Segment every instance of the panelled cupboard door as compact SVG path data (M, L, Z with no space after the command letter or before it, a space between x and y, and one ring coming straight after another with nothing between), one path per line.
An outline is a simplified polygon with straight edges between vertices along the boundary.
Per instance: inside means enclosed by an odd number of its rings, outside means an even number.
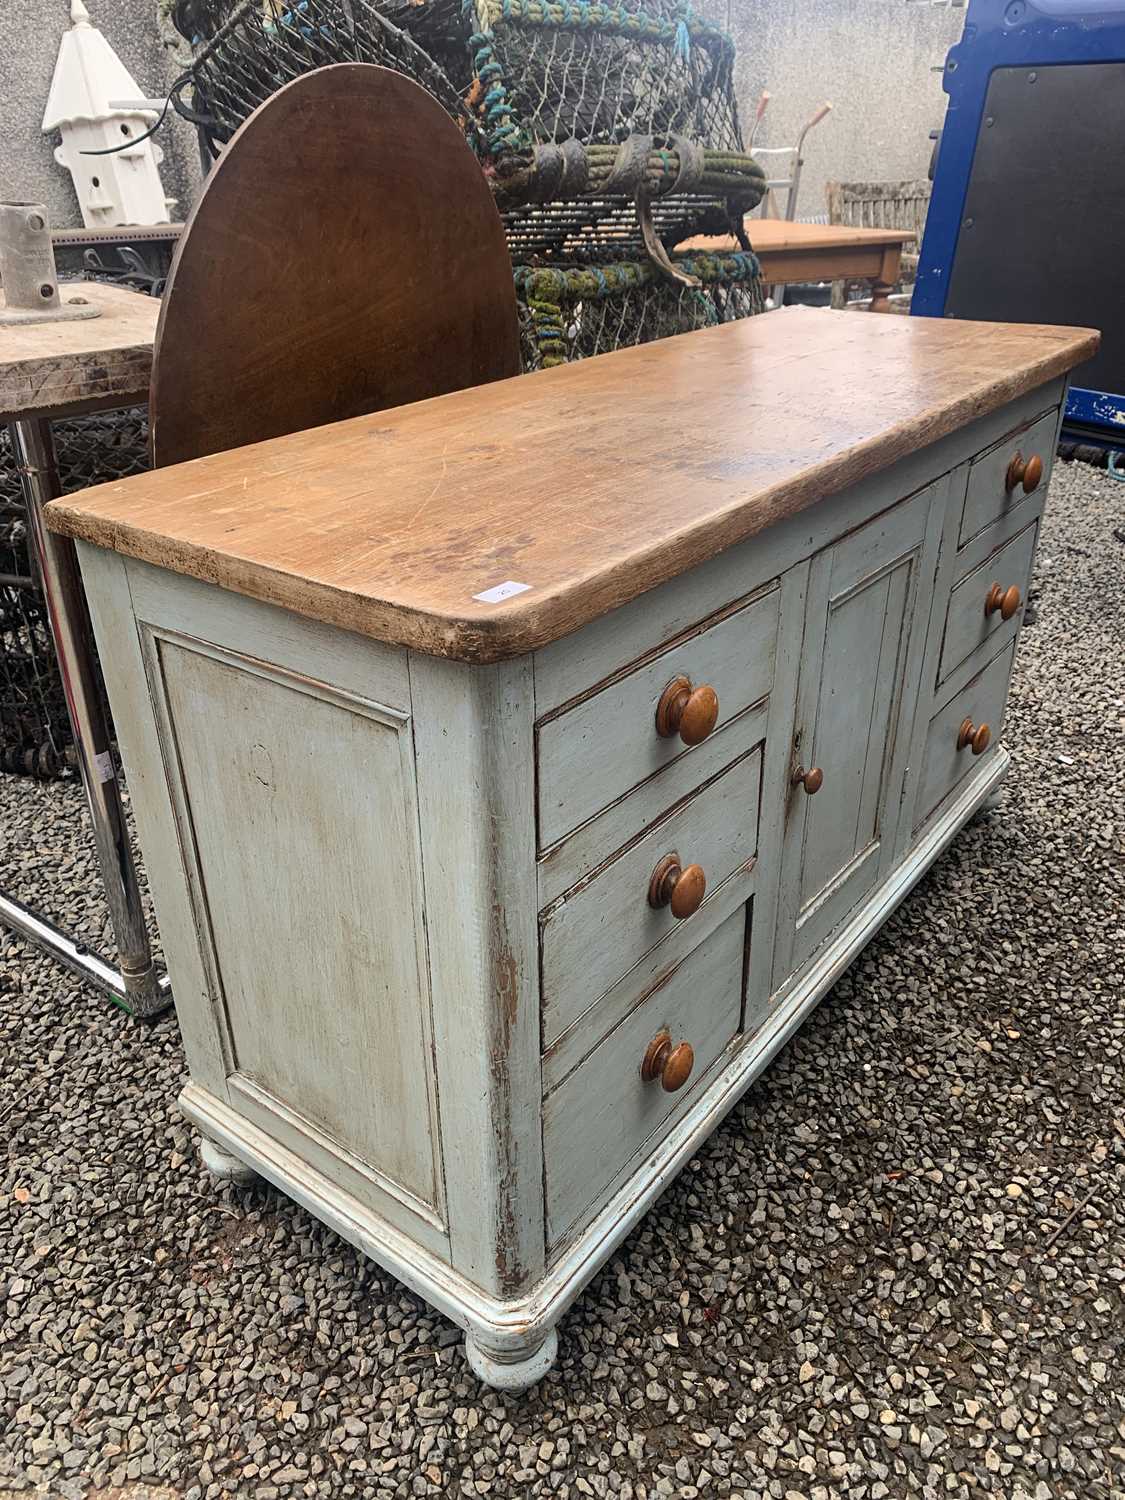
M813 558L810 568L790 781L781 793L787 797L774 980L775 990L813 953L889 869L907 762L909 737L948 484L944 478L861 527ZM795 777L797 772L820 771L824 780L812 795Z

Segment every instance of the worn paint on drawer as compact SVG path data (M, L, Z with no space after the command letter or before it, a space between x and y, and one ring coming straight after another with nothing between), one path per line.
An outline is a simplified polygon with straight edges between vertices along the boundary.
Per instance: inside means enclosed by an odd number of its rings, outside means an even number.
M694 916L678 921L667 908L654 909L647 901L650 876L663 856L675 851L684 867L699 863L707 876L709 901L725 881L746 868L756 852L762 757L757 748L676 809L597 873L545 912L541 922L541 987L543 1036L545 1043L558 1036L673 929L685 929L701 919L706 903Z
M618 1174L647 1141L654 1145L683 1109L740 1028L747 909L740 907L629 1013L573 1072L544 1099L543 1113L546 1227L549 1244L556 1243L586 1210L592 1211ZM674 1042L687 1041L695 1052L693 1071L685 1087L677 1093L666 1093L659 1081L643 1082L640 1067L650 1041L665 1028Z
M1038 516L1030 525L973 570L952 589L947 613L938 678L939 683L974 652L1005 633L1014 635L1021 619L1025 605L1038 529ZM1013 584L1019 588L1022 602L1015 615L1005 622L998 609L990 615L985 613L985 604L992 584L998 584L1003 591Z
M655 729L655 714L661 694L672 679L685 675L694 685L710 684L718 693L721 725L768 694L773 680L779 605L779 590L772 586L764 595L706 629L691 635L560 715L541 724L538 731L538 812L540 848L548 848L638 785L694 753L678 737L662 738Z
M972 771L983 764L985 756L975 757L969 747L957 750L959 727L969 717L976 727L985 722L991 730L991 744L996 745L1001 732L1013 665L1016 641L1014 637L1006 648L938 712L931 721L927 737L917 809L918 827Z
M1006 515L1027 497L1021 485L1009 492L1006 486L1006 476L1011 459L1019 452L1026 459L1037 454L1043 461L1043 474L1038 490L1044 494L1049 483L1059 413L1052 410L1030 426L1013 433L972 463L970 470L960 528L958 545L962 545L986 526Z

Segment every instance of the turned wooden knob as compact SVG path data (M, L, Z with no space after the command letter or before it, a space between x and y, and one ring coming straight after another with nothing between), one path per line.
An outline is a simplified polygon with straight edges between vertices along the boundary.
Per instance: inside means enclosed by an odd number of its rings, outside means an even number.
M688 677L678 675L665 689L659 701L656 714L656 727L659 735L668 739L677 734L685 745L693 746L705 739L715 729L719 713L719 700L714 688L707 684L695 688Z
M1011 619L1020 607L1021 601L1020 591L1016 585L1011 585L1005 590L997 583L993 583L988 592L985 604L985 615L990 616L999 610L1004 621Z
M975 726L971 718L966 717L960 727L957 742L957 750L961 750L970 746L974 756L979 756L987 749L991 741L991 731L987 724Z
M1009 493L1022 484L1025 494L1030 494L1038 487L1043 475L1043 460L1036 454L1026 460L1021 453L1017 452L1010 461L1006 475L1006 488Z
M668 1092L675 1092L682 1088L691 1074L694 1063L694 1053L690 1044L683 1040L674 1046L669 1032L661 1031L649 1045L642 1063L641 1072L644 1082L652 1082L659 1078L662 1088Z
M793 774L792 781L793 786L802 786L807 794L811 796L816 794L822 787L824 779L823 771L818 766L807 770L799 765Z
M706 892L706 877L702 867L696 864L682 868L677 854L672 853L663 857L655 868L650 879L648 897L649 905L658 909L668 905L674 918L682 919L692 916L699 908Z

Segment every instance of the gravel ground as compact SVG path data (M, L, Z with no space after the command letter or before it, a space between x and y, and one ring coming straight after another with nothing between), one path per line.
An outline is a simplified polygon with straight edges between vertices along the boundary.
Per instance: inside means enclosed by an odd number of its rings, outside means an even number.
M200 1500L230 1493L265 1500L304 1496L769 1496L781 1500L934 1496L1093 1500L1125 1495L1123 986L1125 899L1121 804L1125 781L1124 486L1080 464L1058 469L1038 568L1039 618L1022 645L1007 738L1017 760L1001 810L969 828L579 1300L562 1325L560 1365L535 1393L516 1400L485 1391L466 1369L456 1330L273 1190L212 1189L173 1103L185 1072L174 1019L138 1026L16 941L0 936L0 1126L8 1152L0 1187L0 1489L106 1500ZM45 901L96 940L104 925L72 790L0 781L4 885Z

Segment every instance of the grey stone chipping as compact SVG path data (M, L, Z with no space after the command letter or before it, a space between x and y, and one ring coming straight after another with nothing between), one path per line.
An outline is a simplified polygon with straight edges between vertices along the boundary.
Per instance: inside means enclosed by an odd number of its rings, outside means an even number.
M85 1500L423 1496L747 1497L798 1500L997 1496L1007 1500L1104 1500L1125 1495L1123 995L1125 991L1125 547L1112 533L1125 522L1125 486L1078 464L1058 467L1037 568L1038 620L1023 637L1006 736L1016 761L1000 809L967 829L585 1292L562 1324L559 1366L534 1393L515 1399L485 1391L467 1370L456 1329L274 1190L213 1188L174 1102L186 1073L174 1018L138 1025L14 938L0 932L0 1490ZM77 790L0 778L0 882L101 943L107 937Z

